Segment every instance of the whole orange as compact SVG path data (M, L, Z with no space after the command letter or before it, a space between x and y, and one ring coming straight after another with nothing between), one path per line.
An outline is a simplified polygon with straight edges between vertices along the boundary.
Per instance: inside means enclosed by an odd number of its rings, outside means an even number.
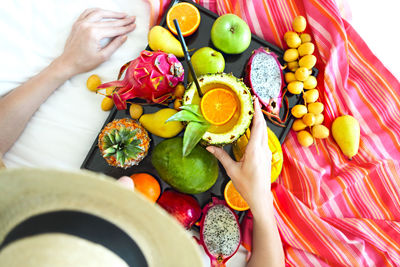
M161 192L161 190L159 182L154 177L149 174L145 173L137 173L130 176L133 180L135 189L147 197L150 201L155 203L159 197Z

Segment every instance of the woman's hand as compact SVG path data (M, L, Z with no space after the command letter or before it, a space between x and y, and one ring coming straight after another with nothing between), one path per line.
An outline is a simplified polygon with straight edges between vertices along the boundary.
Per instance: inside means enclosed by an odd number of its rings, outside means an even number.
M65 71L67 79L77 74L86 72L96 67L105 61L111 56L113 52L125 42L127 38L126 34L134 30L136 26L135 21L135 17L130 17L124 13L105 10L97 8L85 10L79 17L73 26L65 45L64 51L60 57L55 60L62 66L61 70ZM111 42L103 48L99 42L104 38L113 38ZM113 19L104 22L103 19Z
M238 162L234 161L222 148L216 147L207 147L207 150L213 154L221 163L224 167L228 175L232 180L235 187L249 205L253 213L259 210L263 210L268 207L272 207L272 195L270 191L271 183L270 184L271 170L271 158L272 156L268 146L268 137L267 126L262 114L260 105L257 97L254 102L254 113L253 122L250 139L242 159Z

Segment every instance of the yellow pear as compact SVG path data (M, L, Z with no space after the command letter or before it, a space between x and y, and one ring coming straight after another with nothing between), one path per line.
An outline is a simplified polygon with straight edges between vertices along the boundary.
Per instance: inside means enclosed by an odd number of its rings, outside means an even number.
M350 159L357 154L359 146L360 136L360 126L358 121L353 117L349 115L345 115L336 118L333 123L331 129L332 127L332 134L336 142L339 146L345 156L346 155Z
M153 51L157 51L160 50L166 53L171 53L178 57L184 57L184 55L181 44L180 44L179 40L174 37L172 33L163 27L159 26L155 26L150 29L148 36L148 42L150 47Z
M170 138L175 136L182 131L184 127L182 123L178 121L174 121L166 122L170 117L178 112L174 109L169 108L165 108L151 114L145 114L140 117L139 121L143 126L146 130L153 134L163 138Z

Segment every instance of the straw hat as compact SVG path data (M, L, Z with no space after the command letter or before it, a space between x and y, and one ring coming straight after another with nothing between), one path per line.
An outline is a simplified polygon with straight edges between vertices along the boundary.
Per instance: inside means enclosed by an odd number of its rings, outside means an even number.
M69 172L54 170L21 169L0 170L0 266L51 266L55 267L66 266L175 266L202 266L202 260L199 249L193 238L180 226L178 222L155 204L151 203L138 193L133 192L119 185L109 177L85 171Z

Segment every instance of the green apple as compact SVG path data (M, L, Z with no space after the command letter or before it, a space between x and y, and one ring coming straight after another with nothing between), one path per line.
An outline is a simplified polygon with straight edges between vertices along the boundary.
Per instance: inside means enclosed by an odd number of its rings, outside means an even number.
M211 32L211 38L212 42L216 48L228 54L239 54L245 51L249 47L251 40L251 32L249 26L239 17L233 14L227 14L217 18L212 27Z
M194 69L197 76L203 75L209 73L214 73L223 72L225 67L225 61L223 55L219 52L209 47L204 47L199 49L192 55L191 60ZM190 74L188 78L190 82L193 80Z

